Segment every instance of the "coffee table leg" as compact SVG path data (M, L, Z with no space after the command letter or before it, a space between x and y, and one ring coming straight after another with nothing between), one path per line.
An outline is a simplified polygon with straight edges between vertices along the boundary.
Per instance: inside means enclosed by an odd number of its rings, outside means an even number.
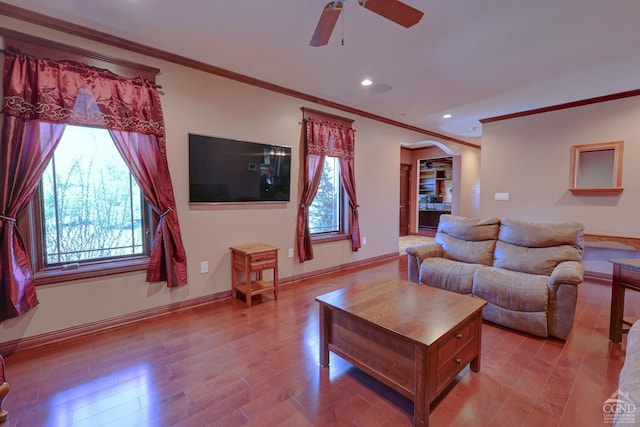
M428 427L429 423L430 407L430 403L428 398L427 383L428 379L427 374L429 367L426 360L426 351L420 347L416 347L414 359L415 363L414 370L415 374L414 393L414 419L413 426Z
M481 342L482 330L481 332L482 326L482 321L479 315L475 322L475 329L476 327L475 338L476 342L475 344L476 348L475 350L476 356L472 359L470 363L470 367L473 372L479 372L481 364L481 350L482 346Z
M325 367L329 366L329 352L327 339L328 337L328 331L329 327L328 322L330 322L330 314L328 308L324 304L320 303L319 308L319 338L320 342L319 349L320 354L319 355L320 366Z

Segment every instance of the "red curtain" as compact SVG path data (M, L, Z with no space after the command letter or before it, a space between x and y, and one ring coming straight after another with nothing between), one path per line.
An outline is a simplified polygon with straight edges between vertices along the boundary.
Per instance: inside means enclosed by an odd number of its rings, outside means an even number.
M305 158L304 181L304 186L299 207L297 221L297 246L299 259L301 263L314 258L310 232L308 222L308 212L307 208L311 205L317 193L321 179L324 161L325 156L306 153Z
M147 169L147 175L157 175L154 184L138 182L145 196L164 220L160 220L152 253L155 257L149 266L148 279L167 280L168 287L186 284L186 259L180 236L172 188L164 148L164 124L159 95L155 84L141 79L126 79L110 72L70 61L54 61L6 51L3 80L4 90L3 106L4 122L0 147L0 260L0 321L23 314L38 303L35 294L33 275L23 242L15 228L15 217L31 198L66 124L103 127L115 131L154 136L140 139L146 148L130 150L141 168ZM122 137L122 145L127 145L131 138ZM164 218L168 212L173 219ZM132 169L134 176L141 174Z
M305 166L304 187L298 214L297 235L298 250L300 262L313 259L313 252L308 224L308 211L306 207L310 205L316 194L321 178L324 156L340 158L341 183L348 196L351 212L351 236L352 250L356 251L361 247L359 227L358 207L356 193L354 166L355 134L352 128L329 118L304 117L306 150L305 154Z
M155 244L151 252L147 278L148 282L166 281L169 288L186 283L187 274L186 269L186 255L183 247L178 220L175 211L175 200L166 158L164 139L151 135L112 130L110 132L119 151L140 187L147 201L160 217L155 236Z
M357 251L361 246L358 211L358 205L356 196L355 181L355 174L354 169L353 156L350 158L340 158L340 167L341 181L344 189L348 195L351 212L351 236L352 250Z
M30 261L23 239L15 226L16 216L30 201L37 187L43 173L64 130L64 124L56 124L34 120L26 122L19 118L5 114L0 144L0 321L22 315L38 304Z

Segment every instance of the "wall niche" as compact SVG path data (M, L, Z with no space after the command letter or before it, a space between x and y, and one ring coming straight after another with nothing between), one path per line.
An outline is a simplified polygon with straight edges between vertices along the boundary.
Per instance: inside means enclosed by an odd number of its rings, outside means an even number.
M571 147L571 181L569 190L575 195L618 195L623 191L622 180L623 149L624 145L623 141L602 143L577 145Z

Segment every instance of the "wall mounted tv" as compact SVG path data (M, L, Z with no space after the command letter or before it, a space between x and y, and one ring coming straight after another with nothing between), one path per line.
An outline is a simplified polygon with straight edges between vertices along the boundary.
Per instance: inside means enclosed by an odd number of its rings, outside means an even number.
M273 145L215 137L189 134L189 203L228 203L263 202L290 202L291 147Z

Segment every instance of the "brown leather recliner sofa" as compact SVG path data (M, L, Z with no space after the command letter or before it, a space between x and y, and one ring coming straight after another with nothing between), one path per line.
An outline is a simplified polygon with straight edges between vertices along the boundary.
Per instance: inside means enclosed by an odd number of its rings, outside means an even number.
M409 280L415 282L481 298L488 302L483 311L483 318L491 322L541 337L553 336L565 340L570 332L575 314L578 286L583 281L584 271L582 262L584 226L577 222L536 222L505 218L469 218L451 215L441 215L434 242L407 248Z

